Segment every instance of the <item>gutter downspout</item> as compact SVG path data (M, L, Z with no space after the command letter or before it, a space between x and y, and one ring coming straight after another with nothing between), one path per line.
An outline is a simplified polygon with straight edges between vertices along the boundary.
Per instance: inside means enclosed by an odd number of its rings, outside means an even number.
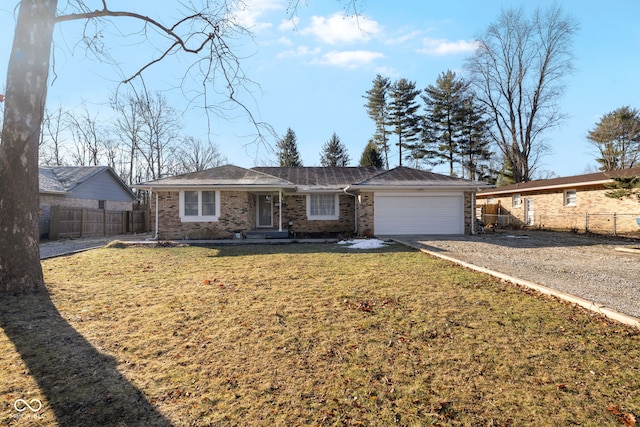
M283 197L282 189L278 189L279 195L279 232L281 232L283 231L282 224L282 195Z
M355 228L354 232L356 236L359 234L359 220L358 222L359 214L358 216L359 211L358 207L359 203L357 194L349 193L348 190L349 190L351 186L349 185L342 190L346 194L354 197L355 212L355 216L354 220Z
M159 211L158 200L159 202L158 192L155 192L156 201L155 206L155 234L152 238L145 239L150 241L153 240L158 240L159 228L158 219L159 221ZM151 197L153 197L154 192L152 188L150 189L151 193Z
M475 217L476 213L475 204L475 196L476 192L471 190L471 235L475 235L476 234L475 225Z

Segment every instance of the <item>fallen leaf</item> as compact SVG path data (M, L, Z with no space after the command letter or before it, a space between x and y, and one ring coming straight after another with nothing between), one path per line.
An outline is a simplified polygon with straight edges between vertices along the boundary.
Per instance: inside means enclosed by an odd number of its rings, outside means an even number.
M619 406L614 404L610 404L607 408L608 411L617 417L618 421L623 425L633 427L637 426L637 422L634 414L624 412Z

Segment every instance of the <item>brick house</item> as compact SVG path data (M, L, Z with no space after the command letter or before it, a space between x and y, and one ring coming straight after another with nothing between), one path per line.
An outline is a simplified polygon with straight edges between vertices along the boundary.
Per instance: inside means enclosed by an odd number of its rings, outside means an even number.
M619 199L607 197L606 193L612 190L607 186L613 183L613 178L640 176L640 168L630 169L532 181L489 189L483 189L476 194L477 207L482 209L485 223L517 227L533 227L543 229L566 230L586 232L600 232L608 234L640 234L640 199L635 196Z
M258 234L264 237L294 237L411 234L464 234L473 231L473 211L474 193L484 184L400 166L388 171L384 169L359 167L256 167L248 170L231 164L206 170L139 184L134 187L150 192L152 222L158 239L224 239Z

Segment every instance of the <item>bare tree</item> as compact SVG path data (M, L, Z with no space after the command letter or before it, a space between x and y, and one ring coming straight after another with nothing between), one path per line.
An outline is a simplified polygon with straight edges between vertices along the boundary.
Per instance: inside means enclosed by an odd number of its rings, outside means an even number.
M98 118L99 113L91 113L84 103L80 112L67 112L68 125L73 139L75 150L72 154L72 164L79 166L96 166L100 164L106 148L108 138L106 135L107 130L103 128Z
M115 96L111 97L110 102L112 108L117 114L115 120L112 125L115 136L120 142L119 146L121 150L121 164L116 169L120 177L129 185L131 185L142 180L142 178L137 172L139 161L137 153L140 147L138 147L143 120L142 115L138 107L137 97L135 92L120 96Z
M186 136L173 155L175 164L173 173L180 174L205 170L214 167L223 165L227 162L227 158L221 153L218 146L210 142L195 138L191 136Z
M526 18L522 10L504 10L495 23L491 24L483 35L478 38L476 51L465 63L476 93L476 99L485 105L492 120L492 138L512 166L515 182L529 181L538 164L539 159L548 149L542 138L544 132L560 124L564 117L559 110L558 101L565 88L565 78L573 71L571 46L573 37L578 28L575 20L564 14L558 6L543 10L537 9L530 20Z
M145 92L138 99L138 107L142 120L138 149L146 161L145 167L147 179L159 179L166 175L169 169L171 153L174 150L180 126L177 113L169 104L166 98L161 93L150 94Z
M61 105L55 111L45 110L45 114L41 136L41 142L39 148L39 156L41 164L52 166L62 166L64 163L64 157L63 153L64 145L66 140L65 136L68 129L67 116L67 112L63 110Z
M161 19L130 11L118 11L109 8L109 0L101 0L101 8L97 8L87 0L62 0L58 13L58 0L16 0L17 20L7 75L5 108L0 149L0 264L0 292L14 293L45 290L39 257L38 220L38 147L43 122L54 30L55 25L70 21L95 22L97 29L104 21L123 18L140 23L140 34L144 37L154 35L153 43L148 43L149 49L160 46L154 57L138 65L137 69L122 80L127 83L142 77L144 73L173 55L181 55L181 62L187 64L184 78L194 79L197 72L203 88L202 96L205 107L214 108L208 97L209 91L224 90L227 100L245 108L238 100L238 90L248 81L239 66L239 61L228 41L247 32L233 18L236 3L231 0L222 3L204 0L178 3L172 14L176 19L170 24L164 24ZM86 25L82 40L91 51L99 55L104 52L98 32L90 34L91 26ZM156 9L150 2L147 6L151 12Z

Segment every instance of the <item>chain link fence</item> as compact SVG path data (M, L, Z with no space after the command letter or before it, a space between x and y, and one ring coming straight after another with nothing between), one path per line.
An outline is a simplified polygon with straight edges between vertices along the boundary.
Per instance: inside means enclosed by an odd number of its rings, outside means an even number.
M581 233L590 233L608 235L640 238L640 213L614 213L554 214L543 214L535 215L533 226L528 227L543 230L550 230L569 231ZM524 227L523 221L511 215L482 213L482 219L484 223L498 228L519 228Z

